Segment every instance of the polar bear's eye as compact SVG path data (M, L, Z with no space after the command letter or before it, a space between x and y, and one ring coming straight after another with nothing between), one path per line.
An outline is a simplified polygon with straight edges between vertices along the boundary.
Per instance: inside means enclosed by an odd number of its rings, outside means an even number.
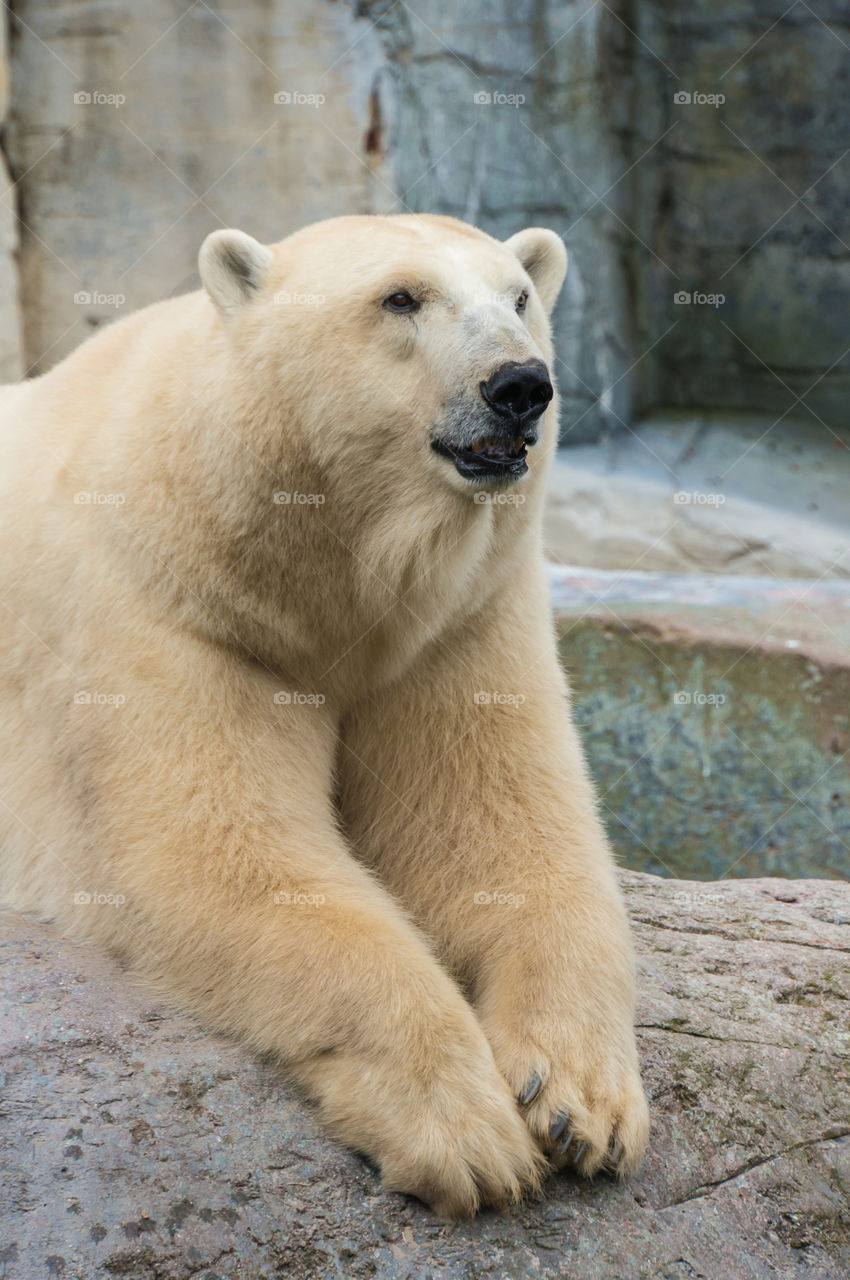
M384 301L384 306L388 309L395 312L411 312L417 310L420 304L405 291L396 291L388 296Z
M526 309L528 298L528 293L525 291L521 292L516 301L515 308L518 313L523 313Z

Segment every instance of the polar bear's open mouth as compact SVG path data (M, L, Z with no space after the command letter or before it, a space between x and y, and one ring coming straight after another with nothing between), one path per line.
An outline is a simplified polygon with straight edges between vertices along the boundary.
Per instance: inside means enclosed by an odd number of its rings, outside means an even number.
M475 441L469 446L463 446L439 439L432 440L432 449L454 462L455 468L461 476L469 480L499 479L520 479L528 470L526 459L528 446L533 446L537 440L536 434L509 437L485 436Z

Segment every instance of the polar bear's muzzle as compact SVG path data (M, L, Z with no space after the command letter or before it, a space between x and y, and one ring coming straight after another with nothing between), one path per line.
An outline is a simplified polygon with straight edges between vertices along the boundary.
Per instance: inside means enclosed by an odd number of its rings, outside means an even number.
M545 364L541 360L536 359L523 363L509 362L502 365L479 387L482 404L469 416L461 429L433 439L431 448L453 462L459 474L469 480L499 479L512 480L521 478L528 470L526 459L527 449L538 442L537 422L553 397L553 390Z

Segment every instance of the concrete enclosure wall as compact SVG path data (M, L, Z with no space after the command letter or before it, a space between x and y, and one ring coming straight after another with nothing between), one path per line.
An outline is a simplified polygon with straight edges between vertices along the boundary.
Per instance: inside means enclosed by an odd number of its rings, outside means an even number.
M152 0L144 5L17 0L3 11L10 31L0 82L11 81L0 161L0 377L44 370L116 313L194 286L197 245L216 226L235 224L272 240L315 218L347 212L438 211L462 216L503 237L527 223L547 223L564 235L573 263L557 320L565 439L578 442L629 426L639 414L661 408L754 410L808 421L815 432L850 430L850 358L845 348L850 276L846 200L850 139L847 98L850 8L839 0L706 0L684 10L645 0L505 0L461 6L447 0L264 0Z

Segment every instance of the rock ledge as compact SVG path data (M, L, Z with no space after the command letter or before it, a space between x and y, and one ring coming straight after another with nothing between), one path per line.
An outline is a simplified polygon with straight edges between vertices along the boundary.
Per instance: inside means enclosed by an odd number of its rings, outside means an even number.
M638 1020L646 1083L653 1099L652 1148L641 1173L625 1186L555 1178L539 1201L506 1218L487 1213L471 1224L441 1225L419 1203L382 1192L376 1173L326 1138L307 1107L283 1084L274 1068L155 1003L99 951L63 940L50 925L0 912L4 1015L0 1044L5 1082L0 1133L0 1276L7 1280L93 1280L97 1277L212 1280L317 1277L519 1278L729 1280L803 1275L838 1280L850 1273L850 883L764 880L711 883L669 880L622 872L638 944L641 993Z

